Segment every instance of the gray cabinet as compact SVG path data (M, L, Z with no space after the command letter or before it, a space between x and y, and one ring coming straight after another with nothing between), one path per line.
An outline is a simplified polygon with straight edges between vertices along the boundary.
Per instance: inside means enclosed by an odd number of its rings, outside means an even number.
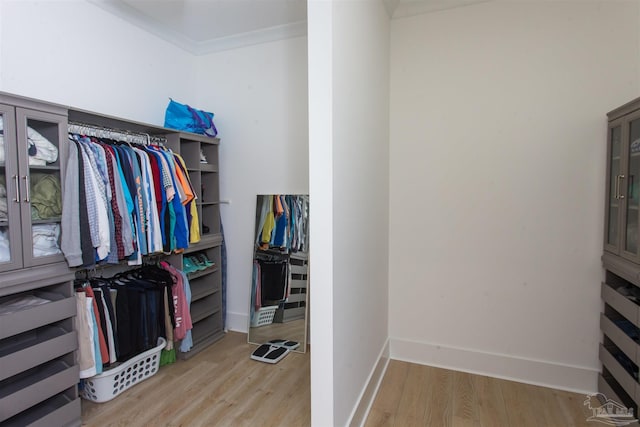
M0 424L10 426L56 426L80 424L80 403L77 392L78 368L76 361L77 337L74 324L76 305L72 286L73 274L67 266L59 249L60 222L62 194L61 181L64 171L64 142L67 130L66 110L61 107L0 93L0 117L2 124L0 151Z
M67 129L67 118L64 110L45 104L37 104L0 96L0 114L2 121L2 131L3 143L0 148L0 272L42 265L65 262L59 247L60 224L62 200L61 178L63 173L64 145ZM10 105L6 102L16 101L23 106Z
M598 390L607 397L635 410L640 406L640 386L639 377L640 355L640 171L640 98L608 113L607 159L607 178L605 208L604 253L602 258L605 271L605 279L601 285L601 294L604 305L600 320L602 339L599 350L602 371L598 379Z
M608 128L608 152L607 196L605 246L605 250L619 255L634 262L640 262L640 243L638 238L640 227L640 111L636 111L620 117L613 116Z

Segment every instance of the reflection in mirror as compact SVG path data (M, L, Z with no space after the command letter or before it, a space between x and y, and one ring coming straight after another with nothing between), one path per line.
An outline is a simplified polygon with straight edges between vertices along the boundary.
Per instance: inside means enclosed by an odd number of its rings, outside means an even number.
M308 195L257 195L256 221L253 245L254 247L250 318L248 341L254 344L262 344L274 340L285 340L298 342L297 351L306 352L309 278L308 273L308 257L309 241L308 237L309 199Z

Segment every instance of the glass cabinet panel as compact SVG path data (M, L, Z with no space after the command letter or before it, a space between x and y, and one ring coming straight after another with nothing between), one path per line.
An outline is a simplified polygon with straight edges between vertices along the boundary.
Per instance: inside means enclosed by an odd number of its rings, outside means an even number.
M7 195L6 156L5 147L4 128L5 118L5 114L0 113L0 169L2 173L0 175L0 263L9 262L11 259L8 210L9 202Z
M53 255L61 253L59 242L61 213L62 215L62 199L61 178L59 156L58 123L50 123L38 120L27 119L27 144L25 148L28 161L28 191L24 202L30 203L30 212L32 227L33 257L40 257Z
M615 246L618 246L619 220L619 213L618 178L621 169L622 137L622 129L620 125L609 129L610 146L609 183L609 188L608 211L607 215L608 219L607 234L607 244Z
M61 185L62 175L60 148L67 133L66 117L36 111L16 109L19 154L20 172L23 254L25 266L33 266L63 260L60 244L62 205L62 189Z
M625 251L638 255L638 241L639 205L639 188L640 182L637 182L640 177L640 118L629 122L629 152L628 167L626 175L622 180L626 185L626 192L621 192L626 197Z

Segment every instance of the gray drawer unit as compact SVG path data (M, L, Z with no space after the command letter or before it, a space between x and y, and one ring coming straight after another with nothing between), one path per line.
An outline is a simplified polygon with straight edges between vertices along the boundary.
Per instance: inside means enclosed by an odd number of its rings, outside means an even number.
M80 404L77 392L79 372L75 353L78 343L74 322L76 306L72 282L74 275L70 270L53 266L35 268L32 276L23 271L0 272L0 282L11 285L3 287L4 291L15 289L14 293L6 292L0 297L3 308L0 318L0 425L5 426L61 426L80 425ZM33 297L41 298L39 305L24 305L25 298L33 301ZM48 276L43 273L46 268L50 271ZM22 299L23 305L14 304ZM14 303L8 310L8 302Z

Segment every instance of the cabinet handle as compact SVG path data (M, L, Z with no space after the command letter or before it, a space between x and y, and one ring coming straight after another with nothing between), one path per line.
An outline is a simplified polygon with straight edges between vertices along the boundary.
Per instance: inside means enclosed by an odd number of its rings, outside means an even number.
M20 203L20 200L19 177L18 175L14 175L13 178L15 182L15 198L13 201L16 203Z
M30 201L30 194L29 183L29 179L28 175L23 176L23 177L25 184L26 196L24 200L25 203L29 203Z
M621 186L619 182L618 185L618 198L620 199L624 199L625 197L625 195L624 194L620 194L620 190ZM618 175L618 179L621 180L625 178L625 175Z

